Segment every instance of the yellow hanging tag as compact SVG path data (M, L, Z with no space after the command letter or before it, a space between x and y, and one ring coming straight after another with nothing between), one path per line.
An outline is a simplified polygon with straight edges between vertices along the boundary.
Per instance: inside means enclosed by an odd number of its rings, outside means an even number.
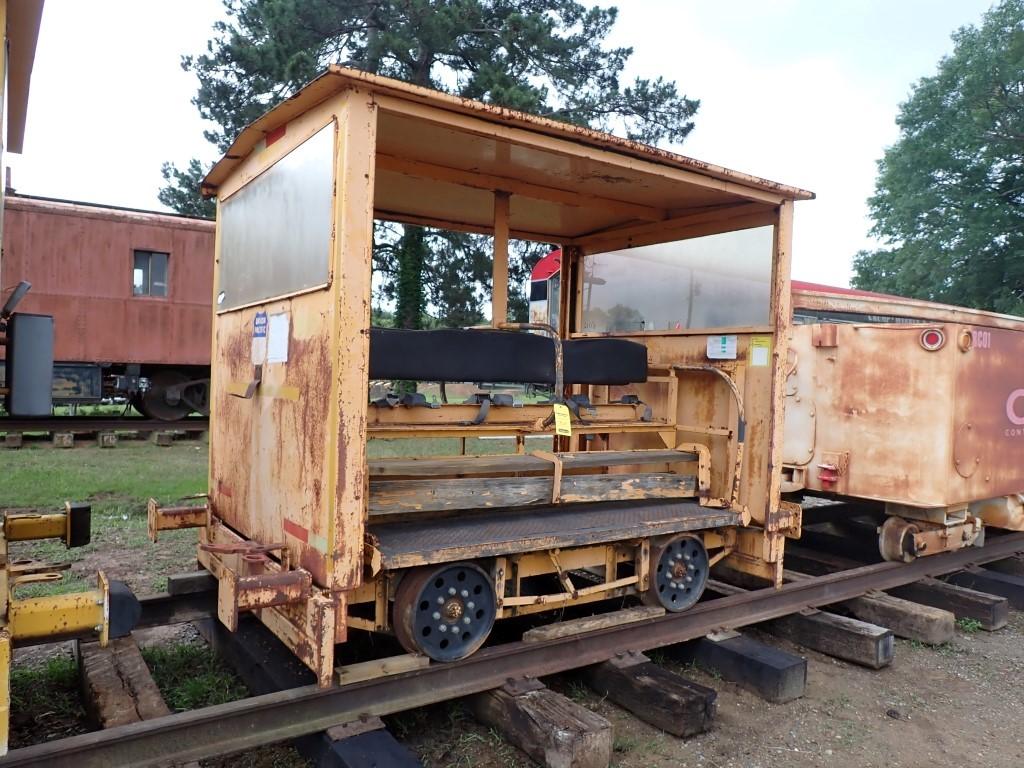
M555 420L555 433L560 436L571 437L571 421L570 412L567 406L563 404L554 404L553 409Z

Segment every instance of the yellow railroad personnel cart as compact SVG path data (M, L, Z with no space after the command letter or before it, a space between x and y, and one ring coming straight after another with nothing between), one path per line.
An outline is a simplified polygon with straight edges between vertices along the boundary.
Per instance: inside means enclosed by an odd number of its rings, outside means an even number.
M336 647L354 630L393 634L409 652L454 662L480 648L498 619L631 595L668 611L684 610L698 600L710 567L718 562L780 583L783 536L799 532L799 508L780 503L782 412L793 203L809 193L608 135L334 66L242 132L205 179L205 192L218 198L208 504L200 509L150 507L152 529L200 526L199 560L219 579L218 616L231 629L242 611L252 611L329 686ZM370 328L374 219L494 236L493 322L486 328L411 331ZM560 244L564 252L559 327L507 323L509 238ZM463 402L433 402L417 394L369 399L371 380L531 385L549 396L502 396L486 386ZM502 455L422 455L425 441L464 446L483 436L509 448ZM400 458L377 458L372 446L380 441L407 447Z

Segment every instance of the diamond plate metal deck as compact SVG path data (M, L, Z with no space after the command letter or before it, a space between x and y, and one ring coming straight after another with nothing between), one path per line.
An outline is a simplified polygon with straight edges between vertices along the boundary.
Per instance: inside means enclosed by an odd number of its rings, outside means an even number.
M527 510L497 512L487 511L447 518L369 525L369 535L381 554L384 569L395 569L428 562L437 563L465 559L587 545L693 530L701 530L740 524L740 514L731 510L702 507L691 501L673 502L625 502L538 507Z

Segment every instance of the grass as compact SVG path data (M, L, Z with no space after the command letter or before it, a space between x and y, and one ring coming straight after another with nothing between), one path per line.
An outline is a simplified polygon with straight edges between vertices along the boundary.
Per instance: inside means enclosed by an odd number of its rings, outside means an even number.
M168 448L140 441L110 449L84 446L68 450L58 450L47 447L26 446L18 451L4 451L4 483L0 505L7 507L31 507L60 508L65 500L92 501L94 510L108 511L128 507L144 509L146 500L151 496L165 502L207 490L207 451L205 445L199 443L181 444Z
M418 438L416 439L373 439L368 443L367 454L370 459L382 458L427 456L451 456L460 455L460 438ZM465 455L490 455L516 452L514 438L466 438ZM545 437L527 440L528 450L551 450L551 437Z
M386 718L389 730L416 753L426 768L471 768L484 764L490 768L524 768L532 763L507 743L495 729L482 727L470 715L461 703L449 702L397 714Z
M96 569L103 568L110 577L125 580L139 595L162 590L167 574L188 568L194 560L196 533L188 530L165 532L155 546L148 541L146 526L146 503L150 495L165 503L205 490L207 478L207 446L200 443L179 443L169 449L142 442L104 449L89 445L64 451L38 446L5 452L1 507L60 510L65 500L86 501L92 504L91 544L67 551L60 540L47 540L11 543L11 557L24 557L50 562L71 562L60 581L18 587L17 596L26 597L73 592L94 587Z
M155 646L142 649L142 654L165 701L172 711L184 711L234 701L245 697L249 694L242 682L222 664L212 650L205 646L197 644L179 644L164 646Z
M15 748L75 734L85 731L85 712L79 696L77 670L74 660L69 655L59 655L34 664L12 666L10 678L11 694L11 747Z
M966 634L973 634L979 631L983 628L982 622L974 618L962 617L956 620L957 627Z

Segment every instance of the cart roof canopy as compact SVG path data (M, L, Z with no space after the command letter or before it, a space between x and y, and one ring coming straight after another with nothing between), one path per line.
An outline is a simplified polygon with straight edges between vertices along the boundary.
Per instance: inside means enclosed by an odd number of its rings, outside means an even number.
M327 71L243 130L203 182L203 193L212 197L238 165L297 116L348 88L365 92L378 109L374 199L376 218L490 234L494 219L494 191L511 193L510 236L569 245L610 229L666 222L699 215L720 219L766 212L786 200L812 199L814 193L738 172L600 132L475 101L333 65Z

